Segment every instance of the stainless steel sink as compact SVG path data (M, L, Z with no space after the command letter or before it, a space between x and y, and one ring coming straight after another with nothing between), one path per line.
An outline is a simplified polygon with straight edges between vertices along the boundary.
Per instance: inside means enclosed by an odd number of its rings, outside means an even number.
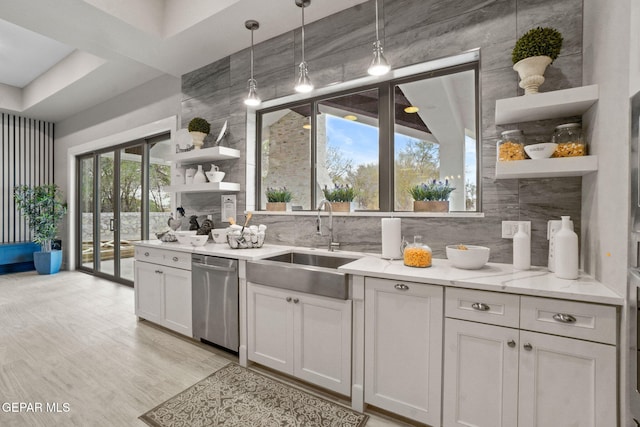
M347 274L337 271L338 267L358 259L353 257L336 256L325 254L312 254L297 252L292 252L285 254L271 257L256 261L247 261L247 278L249 282L307 293L341 299L348 299L348 279Z

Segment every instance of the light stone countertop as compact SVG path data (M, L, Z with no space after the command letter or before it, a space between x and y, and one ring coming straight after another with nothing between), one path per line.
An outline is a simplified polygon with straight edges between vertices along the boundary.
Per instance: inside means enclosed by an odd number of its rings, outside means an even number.
M433 259L432 268L415 268L404 266L403 260L383 260L379 254L343 251L329 252L323 249L266 244L261 248L249 249L232 249L226 244L208 243L200 248L173 242L162 242L158 240L147 240L133 243L137 246L157 248L250 261L287 253L293 250L306 253L315 253L341 257L363 257L340 267L340 271L350 274L472 289L503 292L525 295L556 298L621 306L624 304L624 298L603 284L582 272L577 280L559 279L545 267L534 267L526 271L514 270L512 264L488 263L480 270L466 270L453 267L447 259Z
M433 259L432 267L426 268L405 267L402 260L386 260L376 256L367 256L340 267L340 271L350 274L456 287L518 294L608 304L622 306L625 299L609 288L582 272L577 280L559 279L545 267L533 267L529 270L523 271L514 270L512 264L488 263L480 270L466 270L453 267L448 259Z

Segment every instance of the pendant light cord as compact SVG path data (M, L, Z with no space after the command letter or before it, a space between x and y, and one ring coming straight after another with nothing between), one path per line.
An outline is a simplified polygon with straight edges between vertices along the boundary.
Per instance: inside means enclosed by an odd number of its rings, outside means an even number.
M375 3L375 17L376 23L375 21L376 35L376 41L379 41L379 27L378 8L378 0L376 0Z
M253 82L254 78L254 30L252 27L251 32L251 44L250 59L251 79Z
M304 10L305 8L304 1L301 8L302 10L302 24L301 28L302 46L301 53L302 51L302 62L305 62L305 34L304 21L305 23L304 16Z

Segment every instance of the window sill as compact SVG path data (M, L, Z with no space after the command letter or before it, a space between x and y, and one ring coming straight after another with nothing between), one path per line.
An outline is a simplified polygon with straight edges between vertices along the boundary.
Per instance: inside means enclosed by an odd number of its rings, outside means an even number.
M484 212L365 212L334 212L333 216L356 217L378 217L413 218L437 217L440 218L484 218ZM251 211L254 216L315 216L318 214L317 210L309 211ZM329 211L322 211L323 215Z

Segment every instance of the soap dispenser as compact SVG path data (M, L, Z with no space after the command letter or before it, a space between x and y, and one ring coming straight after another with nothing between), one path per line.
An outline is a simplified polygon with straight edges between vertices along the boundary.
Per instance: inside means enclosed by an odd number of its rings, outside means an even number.
M531 240L529 235L526 230L525 222L519 222L518 226L518 230L513 237L513 265L516 270L529 270L531 266Z
M578 239L577 235L572 228L569 216L561 216L562 222L562 226L555 235L554 239L555 249L555 273L558 278L565 279L578 279L578 266L579 262L578 253Z

